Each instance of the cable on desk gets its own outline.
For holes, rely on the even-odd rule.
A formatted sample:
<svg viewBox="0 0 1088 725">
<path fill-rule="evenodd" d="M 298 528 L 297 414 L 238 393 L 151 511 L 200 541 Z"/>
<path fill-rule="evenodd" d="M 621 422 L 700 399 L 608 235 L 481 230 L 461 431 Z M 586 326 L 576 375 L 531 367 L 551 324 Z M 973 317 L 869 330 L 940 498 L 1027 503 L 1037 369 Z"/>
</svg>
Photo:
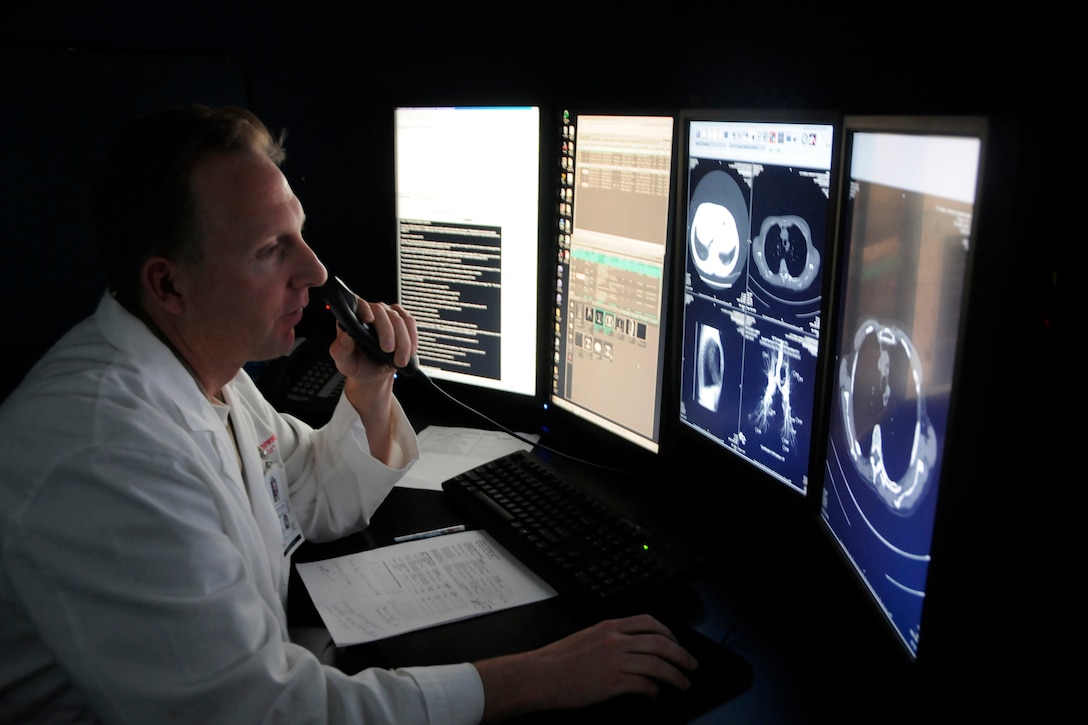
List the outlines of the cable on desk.
<svg viewBox="0 0 1088 725">
<path fill-rule="evenodd" d="M 577 457 L 539 442 L 534 442 L 468 405 L 455 397 L 440 387 L 428 376 L 420 370 L 416 373 L 416 377 L 425 380 L 432 388 L 455 404 L 520 441 L 532 446 L 537 447 L 574 462 L 614 473 L 625 474 L 633 474 L 637 472 L 602 464 Z"/>
</svg>

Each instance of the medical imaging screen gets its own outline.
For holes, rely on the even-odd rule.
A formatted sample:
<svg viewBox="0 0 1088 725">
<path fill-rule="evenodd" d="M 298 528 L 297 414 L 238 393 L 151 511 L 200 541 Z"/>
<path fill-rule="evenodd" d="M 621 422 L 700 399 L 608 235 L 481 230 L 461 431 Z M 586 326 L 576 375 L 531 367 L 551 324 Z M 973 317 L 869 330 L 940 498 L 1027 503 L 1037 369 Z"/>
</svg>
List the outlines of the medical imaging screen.
<svg viewBox="0 0 1088 725">
<path fill-rule="evenodd" d="M 949 405 L 953 398 L 954 364 L 969 255 L 980 143 L 978 138 L 914 135 L 858 134 L 853 144 L 844 220 L 845 265 L 821 516 L 911 654 L 917 654 Z"/>
<path fill-rule="evenodd" d="M 816 391 L 827 228 L 829 220 L 833 125 L 691 120 L 688 127 L 686 219 L 680 421 L 799 492 L 807 491 L 812 419 Z"/>
<path fill-rule="evenodd" d="M 665 267 L 669 241 L 674 119 L 670 116 L 578 115 L 564 120 L 558 208 L 558 231 L 553 372 L 551 403 L 605 431 L 656 453 L 659 441 L 666 300 Z"/>
</svg>

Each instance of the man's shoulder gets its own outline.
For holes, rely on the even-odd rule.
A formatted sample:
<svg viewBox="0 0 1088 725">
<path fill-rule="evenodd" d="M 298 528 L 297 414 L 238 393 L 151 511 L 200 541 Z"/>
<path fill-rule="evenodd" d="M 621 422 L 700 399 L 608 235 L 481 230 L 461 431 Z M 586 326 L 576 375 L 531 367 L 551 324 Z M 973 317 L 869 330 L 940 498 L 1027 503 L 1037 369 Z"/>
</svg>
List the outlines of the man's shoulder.
<svg viewBox="0 0 1088 725">
<path fill-rule="evenodd" d="M 179 411 L 198 402 L 199 397 L 192 380 L 174 359 L 166 360 L 157 365 L 149 365 L 109 343 L 90 320 L 71 331 L 38 362 L 0 407 L 0 440 L 38 435 L 58 443 L 65 441 L 72 446 L 79 438 L 103 444 L 122 443 L 125 438 L 138 439 L 155 423 L 160 426 L 170 420 L 183 420 Z"/>
<path fill-rule="evenodd" d="M 135 481 L 152 477 L 176 476 L 175 480 L 188 480 L 196 487 L 205 483 L 179 471 L 206 471 L 215 462 L 209 451 L 211 437 L 201 430 L 214 426 L 214 420 L 201 426 L 192 422 L 204 414 L 192 399 L 198 395 L 163 386 L 152 375 L 125 362 L 92 356 L 83 359 L 94 363 L 81 367 L 60 356 L 47 362 L 0 406 L 0 509 L 22 510 L 39 500 L 49 500 L 53 506 L 62 498 L 77 507 L 105 496 L 129 496 Z M 185 495 L 186 486 L 157 486 L 155 495 L 173 497 Z"/>
</svg>

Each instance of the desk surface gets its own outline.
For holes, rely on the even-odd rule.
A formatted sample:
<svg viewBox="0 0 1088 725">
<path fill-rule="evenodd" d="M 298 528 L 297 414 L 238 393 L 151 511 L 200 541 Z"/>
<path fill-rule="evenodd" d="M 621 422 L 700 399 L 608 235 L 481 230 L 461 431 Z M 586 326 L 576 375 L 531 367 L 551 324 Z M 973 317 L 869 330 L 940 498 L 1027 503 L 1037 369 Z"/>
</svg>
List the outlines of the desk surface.
<svg viewBox="0 0 1088 725">
<path fill-rule="evenodd" d="M 751 507 L 716 501 L 688 507 L 681 525 L 700 532 L 709 566 L 676 592 L 674 616 L 735 654 L 752 668 L 752 681 L 746 689 L 690 721 L 699 725 L 722 723 L 814 723 L 832 721 L 917 722 L 935 714 L 969 714 L 973 719 L 1027 709 L 1035 715 L 1060 701 L 1064 675 L 1053 675 L 1052 658 L 1019 654 L 1043 649 L 1034 643 L 1055 626 L 1005 608 L 988 616 L 1008 615 L 1012 630 L 1000 643 L 969 636 L 950 666 L 954 681 L 939 692 L 921 692 L 888 649 L 889 639 L 876 630 L 885 624 L 855 596 L 842 595 L 857 582 L 828 580 L 829 571 L 847 573 L 825 561 L 830 548 L 815 545 L 812 531 L 803 531 L 804 520 L 754 515 Z M 548 642 L 569 632 L 573 621 L 545 604 L 522 612 L 495 614 L 340 652 L 342 667 L 468 660 L 497 653 L 487 650 L 496 623 L 523 638 L 510 641 L 525 648 Z M 330 544 L 304 546 L 296 555 L 297 561 L 327 558 L 391 543 L 394 536 L 463 522 L 460 515 L 447 506 L 439 492 L 398 488 L 387 498 L 367 531 Z M 633 496 L 631 482 L 584 471 L 573 471 L 624 513 L 653 528 L 659 520 L 671 520 L 678 512 L 656 510 L 662 502 Z M 433 394 L 414 404 L 398 392 L 417 430 L 428 424 L 476 425 Z M 292 577 L 291 620 L 293 624 L 322 624 L 296 574 Z M 1054 693 L 1043 698 L 1037 694 L 1044 689 Z"/>
<path fill-rule="evenodd" d="M 684 633 L 681 637 L 703 663 L 692 690 L 648 707 L 644 701 L 608 703 L 605 707 L 563 716 L 564 723 L 597 722 L 619 718 L 626 722 L 681 723 L 810 722 L 801 688 L 788 687 L 787 697 L 780 690 L 793 676 L 784 663 L 774 661 L 774 649 L 766 646 L 768 639 L 752 627 L 752 621 L 729 596 L 724 581 L 707 573 L 678 588 L 669 612 L 654 612 Z M 593 622 L 581 614 L 566 609 L 558 600 L 551 600 L 340 650 L 336 664 L 349 673 L 370 666 L 392 667 L 404 665 L 468 661 L 541 646 Z M 391 543 L 394 536 L 463 522 L 459 514 L 450 508 L 440 492 L 398 488 L 391 493 L 365 532 L 328 544 L 306 544 L 296 555 L 296 561 L 324 559 Z M 292 578 L 290 619 L 296 624 L 320 625 L 320 619 L 296 573 Z M 550 721 L 551 715 L 543 714 L 524 720 L 528 722 Z"/>
<path fill-rule="evenodd" d="M 711 565 L 676 589 L 669 612 L 653 612 L 671 624 L 686 625 L 706 638 L 695 653 L 709 663 L 688 700 L 670 700 L 668 715 L 657 709 L 616 702 L 611 709 L 562 714 L 563 723 L 611 721 L 669 723 L 810 723 L 872 719 L 882 722 L 907 722 L 934 712 L 994 712 L 1023 698 L 1022 693 L 1007 691 L 988 695 L 976 672 L 965 672 L 962 692 L 933 696 L 912 688 L 910 681 L 884 665 L 889 661 L 877 642 L 863 635 L 871 629 L 856 624 L 855 617 L 867 616 L 819 590 L 819 579 L 809 571 L 819 565 L 805 552 L 798 553 L 792 570 L 766 568 L 766 550 L 777 544 L 778 533 L 737 526 L 719 531 L 716 550 L 707 550 Z M 349 673 L 370 666 L 391 666 L 467 661 L 540 646 L 592 622 L 563 608 L 556 599 L 340 650 L 336 664 Z M 367 531 L 327 544 L 305 544 L 296 554 L 296 561 L 325 559 L 392 543 L 395 536 L 464 522 L 440 492 L 397 487 L 382 505 Z M 295 625 L 321 625 L 321 621 L 296 573 L 292 574 L 289 617 Z M 551 722 L 555 715 L 542 714 L 525 722 Z M 714 660 L 715 646 L 721 642 L 727 655 Z"/>
</svg>

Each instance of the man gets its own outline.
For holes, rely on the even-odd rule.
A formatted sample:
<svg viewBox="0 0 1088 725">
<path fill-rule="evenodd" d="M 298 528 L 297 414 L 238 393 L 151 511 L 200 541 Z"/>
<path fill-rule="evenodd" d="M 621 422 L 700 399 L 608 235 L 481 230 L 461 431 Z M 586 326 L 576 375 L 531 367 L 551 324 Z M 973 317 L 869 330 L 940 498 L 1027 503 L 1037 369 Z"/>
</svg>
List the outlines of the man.
<svg viewBox="0 0 1088 725">
<path fill-rule="evenodd" d="M 492 722 L 524 711 L 581 706 L 627 692 L 655 693 L 662 686 L 685 687 L 694 661 L 653 618 L 641 617 L 605 622 L 535 651 L 475 663 L 344 674 L 290 641 L 285 612 L 289 558 L 298 541 L 336 538 L 361 529 L 418 453 L 413 432 L 393 394 L 393 368 L 372 363 L 341 330 L 329 351 L 346 380 L 345 391 L 328 424 L 317 430 L 270 408 L 241 366 L 289 352 L 311 288 L 325 283 L 326 271 L 302 237 L 304 211 L 279 168 L 284 149 L 247 110 L 194 107 L 147 113 L 126 127 L 107 158 L 95 199 L 95 225 L 110 288 L 93 316 L 76 327 L 45 356 L 0 410 L 0 721 L 212 722 Z M 400 364 L 416 346 L 415 322 L 402 307 L 359 301 L 358 312 Z"/>
</svg>

